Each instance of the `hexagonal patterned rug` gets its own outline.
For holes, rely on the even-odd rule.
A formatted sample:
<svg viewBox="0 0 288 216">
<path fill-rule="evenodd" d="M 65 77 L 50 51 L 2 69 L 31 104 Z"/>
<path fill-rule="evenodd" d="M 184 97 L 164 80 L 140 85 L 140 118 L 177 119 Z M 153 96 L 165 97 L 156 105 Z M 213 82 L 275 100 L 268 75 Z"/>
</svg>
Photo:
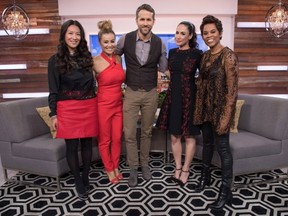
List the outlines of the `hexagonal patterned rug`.
<svg viewBox="0 0 288 216">
<path fill-rule="evenodd" d="M 271 216 L 283 216 L 288 215 L 288 184 L 287 180 L 237 189 L 233 193 L 233 198 L 231 207 L 227 205 L 221 210 L 213 211 L 206 206 L 214 201 L 217 195 L 221 177 L 221 172 L 219 168 L 212 167 L 212 176 L 213 180 L 211 186 L 207 187 L 204 192 L 196 193 L 192 189 L 196 184 L 200 176 L 201 168 L 201 161 L 193 160 L 190 171 L 190 175 L 188 183 L 183 187 L 171 182 L 170 177 L 173 173 L 174 169 L 174 163 L 163 163 L 163 154 L 159 153 L 151 153 L 150 165 L 153 177 L 151 181 L 144 181 L 139 171 L 139 182 L 138 186 L 134 188 L 130 188 L 127 183 L 128 182 L 129 170 L 124 157 L 121 157 L 121 170 L 125 178 L 118 184 L 110 184 L 104 171 L 101 161 L 93 163 L 90 173 L 91 188 L 88 201 L 82 201 L 78 199 L 74 188 L 73 177 L 68 173 L 61 178 L 61 185 L 62 189 L 60 192 L 29 186 L 21 185 L 14 183 L 6 183 L 0 189 L 0 215 L 3 216 L 69 216 L 95 216 L 99 215 L 108 216 L 120 216 L 124 215 L 131 216 L 149 215 L 153 216 L 160 215 L 180 216 L 189 215 L 201 216 L 212 215 L 235 215 L 256 216 L 260 215 Z M 248 183 L 271 178 L 276 175 L 282 175 L 281 170 L 276 170 L 269 172 L 249 175 L 237 176 L 235 179 L 236 184 Z M 50 186 L 55 186 L 55 180 L 47 177 L 43 177 L 24 173 L 19 173 L 14 178 Z"/>
</svg>

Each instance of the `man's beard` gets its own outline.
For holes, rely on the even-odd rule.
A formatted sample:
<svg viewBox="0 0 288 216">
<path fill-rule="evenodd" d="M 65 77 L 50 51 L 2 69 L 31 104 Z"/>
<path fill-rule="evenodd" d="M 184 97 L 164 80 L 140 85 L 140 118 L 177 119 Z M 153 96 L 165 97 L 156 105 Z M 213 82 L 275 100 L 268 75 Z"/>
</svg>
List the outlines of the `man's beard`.
<svg viewBox="0 0 288 216">
<path fill-rule="evenodd" d="M 140 30 L 140 31 L 142 35 L 147 36 L 151 31 L 151 29 L 148 29 L 148 31 L 143 31 L 142 27 Z"/>
</svg>

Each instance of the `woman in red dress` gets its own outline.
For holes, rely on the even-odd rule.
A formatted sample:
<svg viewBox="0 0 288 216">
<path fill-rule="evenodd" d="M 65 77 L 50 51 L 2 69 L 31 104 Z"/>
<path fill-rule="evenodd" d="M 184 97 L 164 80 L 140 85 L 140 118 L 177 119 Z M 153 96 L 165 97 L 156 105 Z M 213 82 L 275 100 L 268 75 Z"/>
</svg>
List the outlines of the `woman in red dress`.
<svg viewBox="0 0 288 216">
<path fill-rule="evenodd" d="M 62 25 L 57 53 L 50 58 L 48 64 L 49 98 L 49 106 L 51 111 L 49 115 L 52 119 L 53 128 L 58 131 L 56 137 L 65 139 L 66 147 L 66 155 L 67 161 L 75 180 L 76 191 L 80 199 L 84 200 L 88 198 L 89 187 L 89 172 L 92 156 L 92 138 L 98 135 L 98 129 L 95 123 L 97 116 L 96 96 L 95 91 L 93 72 L 92 68 L 93 64 L 93 60 L 91 54 L 88 49 L 83 27 L 77 20 L 68 20 Z M 81 152 L 83 167 L 82 173 L 80 173 L 78 153 L 78 145 L 81 144 Z"/>
<path fill-rule="evenodd" d="M 112 29 L 112 24 L 110 20 L 99 21 L 98 26 L 100 30 L 98 34 L 100 44 L 102 49 L 102 53 L 94 58 L 94 66 L 93 68 L 96 74 L 96 78 L 98 83 L 98 89 L 97 93 L 98 107 L 99 133 L 98 140 L 99 150 L 108 178 L 111 183 L 118 183 L 123 177 L 118 168 L 121 149 L 123 124 L 122 103 L 122 93 L 121 86 L 124 81 L 125 77 L 121 62 L 121 57 L 114 55 L 116 41 L 114 32 Z"/>
</svg>

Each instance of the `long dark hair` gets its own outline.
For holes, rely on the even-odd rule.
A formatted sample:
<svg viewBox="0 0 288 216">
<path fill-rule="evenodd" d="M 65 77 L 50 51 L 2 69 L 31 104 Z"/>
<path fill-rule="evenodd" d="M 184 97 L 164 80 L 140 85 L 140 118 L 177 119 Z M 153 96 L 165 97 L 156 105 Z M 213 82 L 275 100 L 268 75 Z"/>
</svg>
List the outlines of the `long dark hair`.
<svg viewBox="0 0 288 216">
<path fill-rule="evenodd" d="M 58 45 L 58 50 L 56 54 L 56 66 L 58 69 L 60 73 L 67 73 L 77 68 L 85 68 L 91 72 L 92 72 L 92 68 L 93 62 L 92 56 L 89 50 L 88 49 L 87 42 L 85 36 L 85 32 L 81 24 L 76 20 L 68 20 L 62 24 L 60 32 L 59 44 Z M 77 46 L 75 54 L 72 56 L 70 55 L 69 50 L 65 41 L 65 35 L 67 31 L 67 29 L 72 25 L 73 25 L 77 26 L 80 30 L 80 35 L 81 37 L 79 45 Z"/>
<path fill-rule="evenodd" d="M 193 34 L 192 38 L 189 41 L 189 46 L 190 48 L 194 48 L 198 47 L 197 38 L 197 36 L 194 24 L 191 23 L 191 22 L 185 21 L 183 21 L 178 24 L 181 25 L 181 24 L 186 26 L 188 28 L 189 34 L 189 35 Z"/>
</svg>

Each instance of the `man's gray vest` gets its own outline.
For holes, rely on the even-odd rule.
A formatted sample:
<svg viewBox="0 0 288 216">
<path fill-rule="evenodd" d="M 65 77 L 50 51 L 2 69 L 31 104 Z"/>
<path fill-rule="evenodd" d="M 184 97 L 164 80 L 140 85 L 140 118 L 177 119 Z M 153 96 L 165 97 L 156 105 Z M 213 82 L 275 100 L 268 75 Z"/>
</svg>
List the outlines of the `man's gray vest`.
<svg viewBox="0 0 288 216">
<path fill-rule="evenodd" d="M 157 86 L 157 80 L 158 64 L 160 59 L 162 47 L 162 42 L 160 38 L 152 33 L 151 44 L 149 54 L 147 61 L 142 67 L 138 60 L 135 52 L 136 46 L 136 41 L 137 31 L 132 31 L 134 32 L 127 33 L 125 38 L 124 49 L 125 60 L 127 69 L 126 70 L 126 82 L 127 86 L 128 86 L 134 90 L 141 89 L 146 89 L 144 90 L 149 91 Z"/>
</svg>

